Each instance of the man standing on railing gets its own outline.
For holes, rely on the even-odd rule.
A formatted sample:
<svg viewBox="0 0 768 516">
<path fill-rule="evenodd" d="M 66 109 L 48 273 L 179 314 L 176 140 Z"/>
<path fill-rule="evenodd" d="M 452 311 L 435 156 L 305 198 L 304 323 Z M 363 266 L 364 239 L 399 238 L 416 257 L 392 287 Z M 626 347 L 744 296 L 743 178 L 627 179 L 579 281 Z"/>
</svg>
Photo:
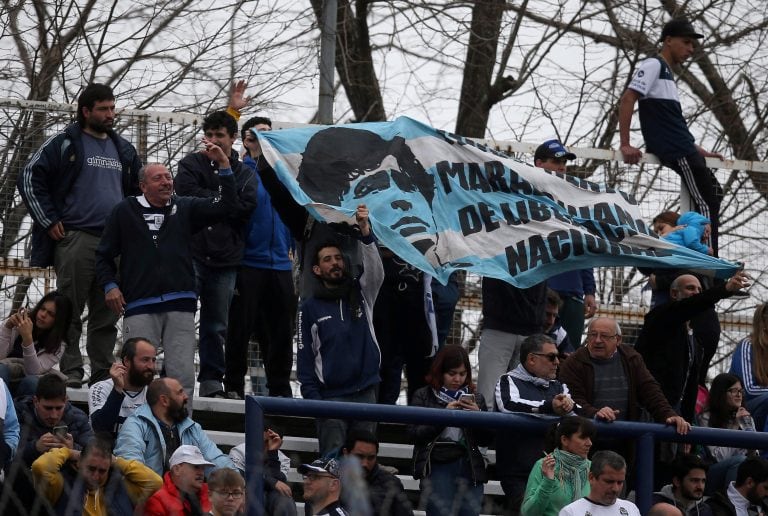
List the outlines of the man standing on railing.
<svg viewBox="0 0 768 516">
<path fill-rule="evenodd" d="M 111 87 L 101 84 L 89 84 L 78 98 L 77 121 L 47 140 L 19 174 L 17 187 L 34 221 L 30 265 L 40 267 L 55 266 L 58 290 L 71 299 L 75 308 L 67 346 L 60 362 L 60 371 L 68 377 L 68 386 L 80 387 L 84 377 L 83 361 L 79 346 L 82 329 L 82 314 L 88 305 L 87 341 L 86 348 L 91 368 L 91 383 L 109 378 L 117 332 L 116 325 L 119 315 L 112 312 L 106 305 L 103 292 L 95 277 L 95 251 L 109 213 L 124 197 L 138 193 L 138 174 L 141 164 L 135 148 L 113 130 L 115 115 L 115 99 Z"/>
<path fill-rule="evenodd" d="M 382 264 L 369 223 L 367 206 L 361 205 L 357 207 L 356 217 L 362 238 L 363 272 L 359 278 L 352 277 L 338 244 L 331 242 L 320 244 L 315 251 L 312 271 L 318 283 L 312 296 L 303 302 L 298 316 L 299 336 L 297 358 L 297 376 L 300 383 L 302 396 L 307 399 L 369 403 L 376 403 L 376 389 L 379 383 L 380 353 L 372 323 L 372 311 L 384 274 Z M 338 419 L 317 419 L 317 427 L 320 456 L 326 456 L 339 452 L 345 441 L 348 425 L 346 421 Z M 375 423 L 359 423 L 355 425 L 375 432 Z"/>
<path fill-rule="evenodd" d="M 648 58 L 641 62 L 633 78 L 621 99 L 619 107 L 620 150 L 626 163 L 635 164 L 641 159 L 642 152 L 630 144 L 630 126 L 635 103 L 639 101 L 640 124 L 647 151 L 656 155 L 663 164 L 678 173 L 690 194 L 696 210 L 711 221 L 710 246 L 713 250 L 714 256 L 718 256 L 718 220 L 723 191 L 712 170 L 706 166 L 705 157 L 724 158 L 721 154 L 707 151 L 696 144 L 683 116 L 677 89 L 671 67 L 680 65 L 694 54 L 696 40 L 703 38 L 702 34 L 696 33 L 691 23 L 684 19 L 676 19 L 665 24 L 661 33 L 662 47 L 658 55 Z"/>
</svg>

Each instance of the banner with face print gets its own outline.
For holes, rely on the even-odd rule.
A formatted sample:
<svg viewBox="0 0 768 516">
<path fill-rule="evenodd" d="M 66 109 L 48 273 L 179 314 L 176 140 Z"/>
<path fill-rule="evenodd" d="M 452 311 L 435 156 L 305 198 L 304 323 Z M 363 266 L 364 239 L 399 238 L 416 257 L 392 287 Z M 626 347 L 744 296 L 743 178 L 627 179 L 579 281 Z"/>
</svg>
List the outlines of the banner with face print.
<svg viewBox="0 0 768 516">
<path fill-rule="evenodd" d="M 504 280 L 518 287 L 528 287 L 561 272 L 598 266 L 668 267 L 710 270 L 720 277 L 730 277 L 739 266 L 660 240 L 641 218 L 636 201 L 624 192 L 579 178 L 536 168 L 468 139 L 402 117 L 392 122 L 307 127 L 257 133 L 264 155 L 297 202 L 306 207 L 314 217 L 329 222 L 350 221 L 359 203 L 368 205 L 372 227 L 377 238 L 398 256 L 444 283 L 453 270 L 466 270 Z"/>
</svg>

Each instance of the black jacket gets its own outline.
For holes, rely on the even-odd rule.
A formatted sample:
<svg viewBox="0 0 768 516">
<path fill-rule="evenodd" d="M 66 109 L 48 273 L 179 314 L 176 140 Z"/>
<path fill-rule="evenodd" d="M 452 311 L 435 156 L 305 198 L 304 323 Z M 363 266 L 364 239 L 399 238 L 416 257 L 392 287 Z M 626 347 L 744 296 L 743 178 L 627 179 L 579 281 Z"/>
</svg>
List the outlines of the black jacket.
<svg viewBox="0 0 768 516">
<path fill-rule="evenodd" d="M 17 178 L 17 188 L 34 221 L 32 235 L 32 245 L 30 265 L 38 267 L 47 267 L 53 265 L 53 259 L 56 242 L 48 236 L 47 230 L 60 220 L 65 206 L 65 201 L 83 167 L 84 152 L 81 125 L 75 122 L 56 135 L 47 140 L 24 167 Z M 134 146 L 113 131 L 109 131 L 108 136 L 113 140 L 119 156 L 122 168 L 122 188 L 124 197 L 139 193 L 138 182 L 138 172 L 141 167 L 141 162 Z M 102 228 L 90 228 L 96 231 Z"/>
<path fill-rule="evenodd" d="M 716 302 L 732 295 L 721 285 L 684 299 L 669 301 L 656 307 L 647 313 L 641 330 L 635 345 L 635 350 L 642 355 L 648 369 L 661 386 L 668 403 L 674 407 L 680 404 L 682 416 L 689 422 L 694 422 L 694 414 L 698 385 L 699 368 L 701 363 L 702 349 L 694 333 L 695 344 L 693 357 L 689 357 L 687 321 L 704 312 L 713 308 Z"/>
<path fill-rule="evenodd" d="M 207 266 L 214 267 L 232 267 L 239 266 L 242 260 L 245 245 L 246 229 L 252 213 L 256 205 L 256 194 L 257 178 L 253 171 L 239 162 L 237 153 L 233 151 L 229 161 L 234 175 L 237 194 L 235 201 L 228 211 L 226 219 L 208 224 L 192 236 L 192 248 L 194 259 Z M 188 155 L 179 162 L 177 175 L 174 179 L 175 192 L 181 196 L 205 198 L 214 198 L 220 195 L 221 182 L 218 173 L 218 166 L 199 151 Z"/>
<path fill-rule="evenodd" d="M 482 280 L 482 291 L 484 328 L 525 336 L 544 332 L 544 326 L 546 291 L 546 282 L 542 282 L 529 288 L 523 289 L 517 288 L 502 280 L 485 277 Z"/>
<path fill-rule="evenodd" d="M 394 475 L 386 471 L 375 464 L 369 475 L 365 478 L 369 488 L 369 493 L 374 515 L 387 516 L 413 516 L 413 510 L 400 480 Z"/>
<path fill-rule="evenodd" d="M 735 508 L 725 493 L 719 491 L 705 501 L 705 505 L 711 509 L 712 516 L 736 516 Z"/>
<path fill-rule="evenodd" d="M 15 401 L 14 403 L 21 428 L 21 436 L 19 442 L 17 457 L 21 459 L 27 467 L 31 467 L 32 463 L 42 454 L 36 449 L 36 441 L 43 435 L 52 431 L 52 427 L 48 426 L 37 418 L 34 407 L 33 396 L 25 396 Z M 93 438 L 94 434 L 85 412 L 67 402 L 66 403 L 60 425 L 67 425 L 69 433 L 73 436 L 75 450 L 80 450 Z"/>
<path fill-rule="evenodd" d="M 428 425 L 408 425 L 409 436 L 414 443 L 413 459 L 414 465 L 413 475 L 415 479 L 427 478 L 430 474 L 431 453 L 436 442 L 445 427 Z M 488 480 L 484 459 L 478 448 L 489 444 L 493 441 L 493 433 L 476 428 L 462 428 L 466 440 L 468 457 L 471 465 L 473 479 L 475 485 L 484 483 Z M 431 408 L 446 408 L 438 400 L 432 391 L 432 386 L 426 386 L 419 389 L 414 393 L 411 406 Z M 476 402 L 482 411 L 487 411 L 485 400 L 481 394 L 475 392 Z"/>
<path fill-rule="evenodd" d="M 132 302 L 178 292 L 195 291 L 195 276 L 192 262 L 191 235 L 207 224 L 225 217 L 235 196 L 233 175 L 221 177 L 222 195 L 220 200 L 185 197 L 174 197 L 165 211 L 166 215 L 155 241 L 143 217 L 143 208 L 136 197 L 126 198 L 114 208 L 109 218 L 97 250 L 95 268 L 97 281 L 102 287 L 112 283 L 118 284 L 127 304 L 126 310 L 130 310 Z M 120 256 L 119 282 L 116 260 Z"/>
</svg>

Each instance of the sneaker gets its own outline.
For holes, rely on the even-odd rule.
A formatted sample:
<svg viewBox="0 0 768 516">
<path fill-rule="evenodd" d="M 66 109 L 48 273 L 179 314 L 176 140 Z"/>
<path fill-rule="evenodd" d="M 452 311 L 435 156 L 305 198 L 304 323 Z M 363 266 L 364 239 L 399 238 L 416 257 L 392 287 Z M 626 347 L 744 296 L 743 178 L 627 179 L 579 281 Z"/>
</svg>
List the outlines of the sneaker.
<svg viewBox="0 0 768 516">
<path fill-rule="evenodd" d="M 235 391 L 230 391 L 226 392 L 225 398 L 235 400 L 243 400 L 244 398 L 241 394 Z"/>
<path fill-rule="evenodd" d="M 221 390 L 213 392 L 203 395 L 199 395 L 202 397 L 224 399 L 228 398 L 225 392 Z"/>
<path fill-rule="evenodd" d="M 74 388 L 78 389 L 82 387 L 83 383 L 83 380 L 75 377 L 71 377 L 66 380 L 66 386 L 69 388 Z"/>
</svg>

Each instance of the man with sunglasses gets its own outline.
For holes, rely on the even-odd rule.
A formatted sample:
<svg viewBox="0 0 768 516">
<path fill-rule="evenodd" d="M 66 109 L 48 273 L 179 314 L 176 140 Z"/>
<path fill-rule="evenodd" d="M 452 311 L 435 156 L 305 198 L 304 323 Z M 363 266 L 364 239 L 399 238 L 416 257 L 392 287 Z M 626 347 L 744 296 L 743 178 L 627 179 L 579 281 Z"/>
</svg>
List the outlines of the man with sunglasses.
<svg viewBox="0 0 768 516">
<path fill-rule="evenodd" d="M 556 379 L 559 362 L 559 354 L 555 342 L 549 337 L 543 334 L 534 334 L 524 339 L 521 345 L 519 365 L 500 377 L 496 385 L 495 396 L 496 410 L 506 413 L 518 412 L 562 416 L 572 414 L 575 407 L 567 386 Z M 520 436 L 514 440 L 509 440 L 507 431 L 500 431 L 496 444 L 497 456 L 497 475 L 503 489 L 509 500 L 510 508 L 515 513 L 520 507 L 531 468 L 540 457 L 544 439 L 534 436 Z"/>
<path fill-rule="evenodd" d="M 379 466 L 377 459 L 379 448 L 379 442 L 375 435 L 367 430 L 355 429 L 348 434 L 345 446 L 342 450 L 344 457 L 356 457 L 362 467 L 364 479 L 368 488 L 368 495 L 373 515 L 390 516 L 413 516 L 413 511 L 404 490 L 402 483 L 396 476 Z"/>
</svg>

